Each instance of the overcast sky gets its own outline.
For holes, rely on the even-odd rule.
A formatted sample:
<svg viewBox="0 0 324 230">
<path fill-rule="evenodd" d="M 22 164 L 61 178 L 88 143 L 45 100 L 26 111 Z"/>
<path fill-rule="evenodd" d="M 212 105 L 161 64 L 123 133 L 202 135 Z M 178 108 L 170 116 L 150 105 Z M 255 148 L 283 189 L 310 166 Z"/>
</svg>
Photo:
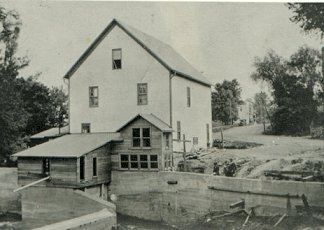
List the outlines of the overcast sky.
<svg viewBox="0 0 324 230">
<path fill-rule="evenodd" d="M 252 97 L 254 93 L 260 91 L 260 87 L 250 80 L 250 74 L 253 70 L 253 63 L 255 56 L 264 56 L 268 50 L 272 49 L 282 56 L 287 57 L 297 50 L 299 46 L 306 44 L 311 47 L 321 50 L 322 41 L 316 36 L 305 35 L 297 25 L 289 21 L 291 13 L 283 3 L 224 3 L 210 2 L 206 3 L 182 2 L 178 3 L 162 2 L 71 2 L 56 1 L 52 2 L 44 1 L 0 1 L 0 5 L 8 9 L 16 9 L 21 16 L 23 25 L 19 42 L 19 55 L 27 55 L 31 61 L 30 65 L 22 73 L 27 76 L 39 72 L 43 72 L 39 80 L 49 86 L 55 86 L 64 85 L 62 77 L 97 36 L 114 17 L 169 44 L 214 84 L 223 80 L 237 78 L 241 84 L 243 98 Z"/>
</svg>

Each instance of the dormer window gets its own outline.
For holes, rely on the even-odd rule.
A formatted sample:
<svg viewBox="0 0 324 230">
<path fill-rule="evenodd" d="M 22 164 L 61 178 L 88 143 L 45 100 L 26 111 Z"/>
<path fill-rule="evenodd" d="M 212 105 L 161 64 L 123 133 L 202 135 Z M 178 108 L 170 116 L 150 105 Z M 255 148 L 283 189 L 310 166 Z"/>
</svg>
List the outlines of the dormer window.
<svg viewBox="0 0 324 230">
<path fill-rule="evenodd" d="M 122 65 L 122 50 L 120 49 L 113 49 L 112 52 L 112 65 L 113 69 L 121 69 Z"/>
</svg>

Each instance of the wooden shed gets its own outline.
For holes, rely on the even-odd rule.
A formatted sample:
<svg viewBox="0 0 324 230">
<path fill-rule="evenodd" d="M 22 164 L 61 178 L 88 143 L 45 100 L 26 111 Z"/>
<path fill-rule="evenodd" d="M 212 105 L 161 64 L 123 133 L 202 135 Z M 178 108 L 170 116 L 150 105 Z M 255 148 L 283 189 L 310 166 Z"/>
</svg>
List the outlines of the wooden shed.
<svg viewBox="0 0 324 230">
<path fill-rule="evenodd" d="M 18 153 L 14 155 L 18 158 L 18 184 L 22 186 L 46 177 L 50 175 L 50 179 L 44 182 L 43 185 L 49 186 L 83 188 L 109 183 L 111 178 L 111 156 L 110 152 L 112 147 L 112 143 L 123 141 L 119 133 L 91 133 L 89 134 L 74 134 L 66 135 Z"/>
</svg>

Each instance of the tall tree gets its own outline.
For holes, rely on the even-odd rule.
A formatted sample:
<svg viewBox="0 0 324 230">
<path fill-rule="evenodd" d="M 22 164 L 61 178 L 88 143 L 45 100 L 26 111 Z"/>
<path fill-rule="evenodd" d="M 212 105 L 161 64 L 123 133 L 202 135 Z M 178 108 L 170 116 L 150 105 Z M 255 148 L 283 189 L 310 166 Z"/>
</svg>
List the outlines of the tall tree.
<svg viewBox="0 0 324 230">
<path fill-rule="evenodd" d="M 322 3 L 288 3 L 287 5 L 290 10 L 292 10 L 294 15 L 290 18 L 292 22 L 294 22 L 300 25 L 302 29 L 306 32 L 312 32 L 319 33 L 323 39 L 324 33 L 324 4 Z"/>
<path fill-rule="evenodd" d="M 239 83 L 235 78 L 231 81 L 224 80 L 222 83 L 216 83 L 214 92 L 212 92 L 212 112 L 213 120 L 217 120 L 221 121 L 226 124 L 230 124 L 238 118 L 238 106 L 243 103 L 241 99 L 241 88 Z"/>
<path fill-rule="evenodd" d="M 19 16 L 15 11 L 7 11 L 3 8 L 0 8 L 0 23 L 1 27 L 0 38 L 0 108 L 0 126 L 1 130 L 0 135 L 0 158 L 8 156 L 12 151 L 13 145 L 20 135 L 20 132 L 24 127 L 27 121 L 27 117 L 26 117 L 22 107 L 22 101 L 16 86 L 17 77 L 21 69 L 28 65 L 28 59 L 24 57 L 16 57 L 17 45 L 17 40 L 19 35 L 21 23 Z"/>
<path fill-rule="evenodd" d="M 316 116 L 318 102 L 315 87 L 322 79 L 320 71 L 320 59 L 319 52 L 318 52 L 305 46 L 298 49 L 299 50 L 288 59 L 290 60 L 284 60 L 272 51 L 267 54 L 267 56 L 262 59 L 256 59 L 254 64 L 255 70 L 251 77 L 255 80 L 260 80 L 268 82 L 271 87 L 274 100 L 275 108 L 272 121 L 274 132 L 280 134 L 301 134 L 309 132 L 309 126 Z"/>
<path fill-rule="evenodd" d="M 51 106 L 50 110 L 51 112 L 49 120 L 49 125 L 52 127 L 58 127 L 60 128 L 65 125 L 67 117 L 68 117 L 68 103 L 67 105 L 68 96 L 67 96 L 62 88 L 54 87 L 50 90 L 50 106 Z"/>
</svg>

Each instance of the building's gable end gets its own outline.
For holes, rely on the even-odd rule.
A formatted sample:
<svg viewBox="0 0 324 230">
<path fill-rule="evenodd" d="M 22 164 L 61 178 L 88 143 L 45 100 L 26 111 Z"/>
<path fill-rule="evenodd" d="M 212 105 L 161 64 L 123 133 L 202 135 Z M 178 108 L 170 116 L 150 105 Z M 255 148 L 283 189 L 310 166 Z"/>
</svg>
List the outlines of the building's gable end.
<svg viewBox="0 0 324 230">
<path fill-rule="evenodd" d="M 77 61 L 65 75 L 64 78 L 69 79 L 85 61 L 98 46 L 105 38 L 111 31 L 116 25 L 122 30 L 130 37 L 139 45 L 145 50 L 154 58 L 164 67 L 171 73 L 180 77 L 182 77 L 202 85 L 209 87 L 211 86 L 210 84 L 199 80 L 187 74 L 186 74 L 174 69 L 170 66 L 163 60 L 152 50 L 142 41 L 138 38 L 130 31 L 124 26 L 116 20 L 114 19 L 100 34 L 84 53 L 81 56 Z"/>
</svg>

